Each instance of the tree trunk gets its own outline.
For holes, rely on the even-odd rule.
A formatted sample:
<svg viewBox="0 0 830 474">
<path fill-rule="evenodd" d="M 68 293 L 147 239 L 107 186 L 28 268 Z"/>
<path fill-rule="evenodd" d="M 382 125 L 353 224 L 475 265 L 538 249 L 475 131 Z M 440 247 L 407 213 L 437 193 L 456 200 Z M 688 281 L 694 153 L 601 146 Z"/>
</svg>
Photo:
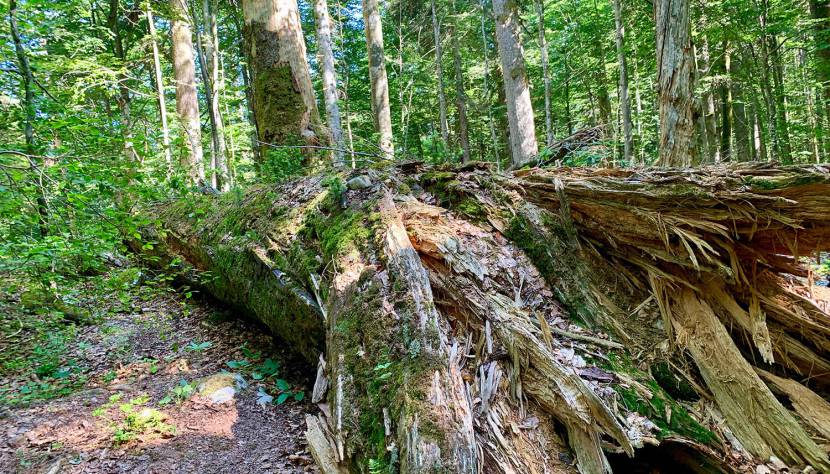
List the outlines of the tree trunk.
<svg viewBox="0 0 830 474">
<path fill-rule="evenodd" d="M 552 107 L 552 86 L 549 68 L 548 48 L 545 33 L 545 21 L 544 4 L 543 0 L 535 0 L 534 3 L 536 12 L 538 19 L 538 39 L 540 51 L 540 60 L 542 68 L 544 84 L 545 118 L 546 146 L 550 147 L 554 142 L 553 120 Z"/>
<path fill-rule="evenodd" d="M 482 45 L 484 60 L 484 64 L 485 70 L 483 76 L 483 87 L 485 96 L 484 101 L 488 117 L 488 126 L 490 133 L 494 160 L 497 164 L 497 167 L 500 168 L 500 147 L 496 130 L 494 116 L 493 118 L 491 95 L 489 81 L 491 69 L 489 60 L 487 35 L 485 25 L 485 7 L 482 1 L 481 8 L 481 27 Z"/>
<path fill-rule="evenodd" d="M 131 99 L 128 85 L 127 84 L 128 78 L 126 73 L 120 73 L 118 76 L 118 88 L 117 101 L 121 117 L 120 123 L 121 127 L 121 132 L 124 142 L 124 150 L 126 159 L 130 162 L 138 162 L 139 159 L 133 143 L 133 135 L 131 113 L 130 109 L 131 105 Z M 119 0 L 110 0 L 108 20 L 108 27 L 112 35 L 113 47 L 113 53 L 121 62 L 123 68 L 127 69 L 125 50 L 118 20 L 119 12 Z"/>
<path fill-rule="evenodd" d="M 383 34 L 378 0 L 363 0 L 363 13 L 367 45 L 371 94 L 371 103 L 376 129 L 379 134 L 379 149 L 382 155 L 391 160 L 394 155 L 394 149 L 387 75 L 385 66 Z"/>
<path fill-rule="evenodd" d="M 325 473 L 393 470 L 401 472 L 573 472 L 569 457 L 581 473 L 609 473 L 613 463 L 649 463 L 648 451 L 672 458 L 676 469 L 753 470 L 773 456 L 794 467 L 809 464 L 822 473 L 830 469 L 826 453 L 806 434 L 822 427 L 830 381 L 830 318 L 785 276 L 807 272 L 797 258 L 785 256 L 796 246 L 804 254 L 829 248 L 830 166 L 785 168 L 757 165 L 696 171 L 595 169 L 524 170 L 507 176 L 474 166 L 440 170 L 409 164 L 368 173 L 373 185 L 341 195 L 318 174 L 274 188 L 249 190 L 238 208 L 212 195 L 147 210 L 162 219 L 164 234 L 146 228 L 156 266 L 181 260 L 180 276 L 260 320 L 319 371 L 311 401 L 325 403 L 325 410 L 307 419 L 310 449 Z M 773 394 L 784 393 L 792 402 L 788 410 Z M 637 456 L 630 462 L 603 450 Z M 423 185 L 412 194 L 405 182 Z M 211 278 L 198 280 L 200 271 L 210 271 Z M 204 211 L 193 219 L 194 205 Z"/>
<path fill-rule="evenodd" d="M 18 62 L 19 72 L 24 93 L 23 97 L 24 117 L 23 126 L 25 149 L 31 172 L 37 175 L 37 191 L 36 204 L 38 215 L 38 232 L 42 238 L 49 234 L 47 201 L 44 195 L 43 173 L 38 168 L 36 162 L 36 149 L 34 139 L 34 124 L 36 117 L 36 113 L 33 90 L 35 81 L 30 63 L 20 35 L 17 20 L 17 0 L 9 0 L 9 20 L 10 30 Z M 44 159 L 43 167 L 47 165 Z"/>
<path fill-rule="evenodd" d="M 690 6 L 688 0 L 655 0 L 657 67 L 657 86 L 659 98 L 659 152 L 657 164 L 661 166 L 687 166 L 694 161 L 692 155 L 694 151 L 693 138 L 695 123 L 693 111 L 694 101 L 693 95 L 694 85 L 694 59 L 691 55 Z"/>
<path fill-rule="evenodd" d="M 624 39 L 625 29 L 623 21 L 621 0 L 613 0 L 616 31 L 616 44 L 619 67 L 619 94 L 621 117 L 623 129 L 623 156 L 626 163 L 633 163 L 633 142 L 632 129 L 631 106 L 628 83 L 628 73 L 626 59 Z"/>
<path fill-rule="evenodd" d="M 249 47 L 248 56 L 251 66 L 252 78 L 253 106 L 261 149 L 262 160 L 266 158 L 269 145 L 302 146 L 319 143 L 320 137 L 320 120 L 306 56 L 306 48 L 296 0 L 244 0 L 242 4 L 245 21 L 245 33 Z M 304 156 L 316 156 L 313 152 Z"/>
<path fill-rule="evenodd" d="M 534 118 L 522 47 L 520 41 L 519 16 L 515 0 L 492 0 L 496 29 L 496 37 L 501 65 L 506 100 L 512 167 L 518 168 L 528 164 L 538 155 Z"/>
<path fill-rule="evenodd" d="M 792 155 L 787 112 L 787 99 L 786 92 L 784 88 L 783 65 L 781 59 L 779 49 L 780 46 L 775 35 L 769 35 L 769 59 L 772 65 L 773 87 L 773 99 L 775 103 L 776 114 L 775 118 L 779 141 L 779 158 L 784 164 L 792 163 Z"/>
<path fill-rule="evenodd" d="M 733 111 L 732 108 L 732 101 L 730 95 L 730 89 L 728 83 L 729 79 L 723 79 L 719 87 L 721 110 L 720 116 L 721 120 L 720 134 L 719 161 L 724 162 L 731 160 L 731 143 Z M 726 65 L 724 69 L 725 74 L 728 74 L 728 68 L 729 56 L 725 51 L 724 60 Z"/>
<path fill-rule="evenodd" d="M 734 57 L 731 61 L 729 74 L 730 76 L 730 96 L 732 100 L 734 142 L 736 149 L 738 161 L 751 161 L 753 144 L 753 131 L 749 121 L 749 115 L 746 105 L 746 97 L 743 84 L 745 75 L 744 71 L 746 62 L 745 59 L 746 55 L 745 51 L 737 50 Z"/>
<path fill-rule="evenodd" d="M 318 51 L 320 58 L 326 116 L 328 128 L 331 135 L 331 142 L 335 149 L 332 154 L 333 161 L 336 167 L 344 167 L 344 153 L 345 147 L 338 103 L 337 81 L 331 35 L 332 24 L 328 8 L 327 0 L 315 0 L 314 6 L 317 31 Z"/>
<path fill-rule="evenodd" d="M 433 28 L 434 39 L 436 78 L 437 85 L 439 112 L 439 121 L 441 136 L 445 146 L 449 145 L 449 139 L 446 98 L 444 86 L 444 80 L 442 58 L 442 42 L 440 25 L 436 10 L 435 0 L 431 0 L 430 4 L 431 8 L 431 16 Z"/>
<path fill-rule="evenodd" d="M 183 134 L 187 153 L 182 157 L 181 165 L 194 183 L 204 184 L 205 178 L 199 107 L 195 78 L 195 68 L 192 37 L 186 0 L 170 0 L 172 41 L 172 53 L 174 77 L 176 85 L 176 107 Z"/>
<path fill-rule="evenodd" d="M 221 103 L 220 99 L 223 88 L 220 75 L 218 31 L 216 18 L 217 0 L 202 0 L 202 4 L 205 30 L 204 47 L 208 77 L 206 84 L 206 92 L 210 97 L 209 102 L 211 127 L 214 155 L 213 170 L 211 174 L 211 183 L 217 189 L 224 191 L 229 190 L 230 176 L 228 166 L 227 149 L 224 128 L 224 120 L 221 113 Z"/>
<path fill-rule="evenodd" d="M 820 88 L 825 110 L 823 114 L 830 119 L 830 1 L 826 0 L 809 0 L 809 9 L 812 20 L 815 22 L 813 26 L 814 31 L 815 53 L 816 69 L 815 76 Z"/>
<path fill-rule="evenodd" d="M 149 3 L 145 13 L 148 22 L 148 26 L 152 50 L 154 70 L 154 75 L 159 108 L 159 113 L 162 131 L 162 143 L 169 174 L 172 161 L 169 133 L 164 86 L 155 26 L 154 19 Z"/>
<path fill-rule="evenodd" d="M 713 90 L 714 86 L 710 80 L 710 86 L 705 89 L 703 96 L 703 106 L 704 122 L 706 133 L 706 142 L 708 146 L 704 162 L 713 163 L 718 152 L 717 139 L 717 119 L 715 109 L 715 102 Z M 704 38 L 703 44 L 701 50 L 701 66 L 700 71 L 701 76 L 710 76 L 712 65 L 710 56 L 709 43 L 708 38 Z"/>
<path fill-rule="evenodd" d="M 457 30 L 451 30 L 451 36 L 453 51 L 453 61 L 455 73 L 456 97 L 456 105 L 458 117 L 457 130 L 457 134 L 462 153 L 462 163 L 468 163 L 471 159 L 469 137 L 469 130 L 467 115 L 467 98 L 464 85 L 464 79 L 461 61 L 461 56 L 457 34 Z"/>
</svg>

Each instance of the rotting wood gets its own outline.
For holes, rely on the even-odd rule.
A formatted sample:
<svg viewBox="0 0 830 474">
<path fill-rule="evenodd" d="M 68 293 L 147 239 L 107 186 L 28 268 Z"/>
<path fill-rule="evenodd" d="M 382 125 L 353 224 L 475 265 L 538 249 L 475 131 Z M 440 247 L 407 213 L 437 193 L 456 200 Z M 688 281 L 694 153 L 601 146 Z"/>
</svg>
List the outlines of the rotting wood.
<svg viewBox="0 0 830 474">
<path fill-rule="evenodd" d="M 157 242 L 156 255 L 181 258 L 192 267 L 213 272 L 204 289 L 251 312 L 316 365 L 321 349 L 326 354 L 327 414 L 321 415 L 340 467 L 395 466 L 403 472 L 419 472 L 429 464 L 453 471 L 568 472 L 558 453 L 571 450 L 582 473 L 609 470 L 604 450 L 628 451 L 668 438 L 709 459 L 713 450 L 743 467 L 775 456 L 794 466 L 828 470 L 827 458 L 811 438 L 821 417 L 812 419 L 802 407 L 796 419 L 774 396 L 791 397 L 795 386 L 756 375 L 759 367 L 822 397 L 828 394 L 830 317 L 802 292 L 793 292 L 791 275 L 805 274 L 797 257 L 830 247 L 830 166 L 780 167 L 757 164 L 699 170 L 535 169 L 500 175 L 477 163 L 456 169 L 409 164 L 368 171 L 372 187 L 334 193 L 318 175 L 280 186 L 252 189 L 242 198 L 203 196 L 195 203 L 168 203 L 156 211 L 170 231 L 147 231 Z M 270 284 L 278 268 L 296 292 Z M 325 320 L 302 300 L 317 291 L 313 304 L 325 307 Z M 262 312 L 288 304 L 293 313 Z M 245 264 L 255 254 L 257 265 Z"/>
</svg>

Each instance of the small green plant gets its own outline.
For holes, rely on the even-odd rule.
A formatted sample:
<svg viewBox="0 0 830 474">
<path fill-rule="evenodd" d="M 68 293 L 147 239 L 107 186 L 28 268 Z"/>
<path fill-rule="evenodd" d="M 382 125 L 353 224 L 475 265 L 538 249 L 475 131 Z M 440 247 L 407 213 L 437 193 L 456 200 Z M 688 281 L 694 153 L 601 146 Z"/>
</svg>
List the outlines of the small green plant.
<svg viewBox="0 0 830 474">
<path fill-rule="evenodd" d="M 138 436 L 154 432 L 159 434 L 174 433 L 176 428 L 164 422 L 165 415 L 158 410 L 148 407 L 141 407 L 149 401 L 149 396 L 143 395 L 119 406 L 119 410 L 123 413 L 124 417 L 116 426 L 113 435 L 113 440 L 116 445 L 122 444 L 133 440 Z"/>
<path fill-rule="evenodd" d="M 180 403 L 190 398 L 194 393 L 196 388 L 194 383 L 190 383 L 183 379 L 182 378 L 176 386 L 172 388 L 168 394 L 159 401 L 159 405 L 166 405 L 174 401 Z"/>
<path fill-rule="evenodd" d="M 212 341 L 197 342 L 193 341 L 186 346 L 186 350 L 193 352 L 201 352 L 212 347 Z"/>
</svg>

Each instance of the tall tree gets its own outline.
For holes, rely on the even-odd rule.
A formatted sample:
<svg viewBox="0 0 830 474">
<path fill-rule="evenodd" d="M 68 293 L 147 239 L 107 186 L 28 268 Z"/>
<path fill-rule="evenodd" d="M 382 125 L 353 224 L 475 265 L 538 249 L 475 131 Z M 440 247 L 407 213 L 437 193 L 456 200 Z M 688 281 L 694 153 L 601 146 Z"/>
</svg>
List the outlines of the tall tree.
<svg viewBox="0 0 830 474">
<path fill-rule="evenodd" d="M 515 0 L 492 0 L 496 29 L 496 36 L 502 70 L 502 75 L 506 100 L 512 167 L 517 168 L 529 163 L 538 153 L 538 148 L 535 131 L 534 117 L 520 36 L 518 7 Z"/>
<path fill-rule="evenodd" d="M 154 71 L 154 78 L 159 109 L 159 115 L 162 131 L 162 143 L 164 148 L 165 160 L 169 169 L 172 162 L 169 133 L 164 86 L 157 39 L 156 36 L 155 22 L 149 1 L 146 5 L 145 13 L 148 23 L 148 28 L 152 51 Z"/>
<path fill-rule="evenodd" d="M 248 56 L 252 72 L 253 106 L 263 158 L 269 145 L 303 145 L 319 141 L 320 121 L 306 57 L 306 48 L 296 0 L 244 0 L 242 4 L 245 20 L 245 34 L 249 47 Z"/>
<path fill-rule="evenodd" d="M 331 137 L 331 142 L 335 149 L 332 155 L 335 166 L 344 166 L 344 151 L 343 134 L 339 108 L 336 75 L 331 33 L 332 29 L 332 24 L 326 0 L 315 0 L 315 13 L 318 47 L 320 59 L 327 124 Z"/>
<path fill-rule="evenodd" d="M 615 23 L 616 37 L 616 45 L 619 67 L 619 94 L 620 108 L 623 131 L 623 140 L 624 160 L 630 164 L 633 160 L 633 142 L 632 129 L 631 106 L 628 83 L 628 74 L 626 58 L 624 37 L 625 35 L 625 27 L 623 21 L 621 0 L 613 0 Z"/>
<path fill-rule="evenodd" d="M 694 83 L 694 59 L 691 53 L 690 7 L 689 0 L 655 0 L 657 68 L 657 84 L 659 99 L 659 143 L 658 166 L 687 166 L 693 162 L 692 155 L 694 151 L 693 140 L 695 125 L 693 114 L 694 101 L 693 97 Z"/>
<path fill-rule="evenodd" d="M 116 58 L 120 59 L 122 71 L 118 76 L 118 91 L 116 100 L 118 105 L 121 117 L 121 131 L 124 141 L 124 150 L 126 158 L 130 161 L 137 161 L 138 157 L 133 142 L 133 127 L 131 115 L 131 99 L 126 70 L 126 52 L 124 47 L 119 18 L 120 12 L 120 8 L 119 0 L 110 0 L 109 4 L 108 23 L 108 27 L 112 36 L 112 50 Z"/>
<path fill-rule="evenodd" d="M 451 32 L 451 37 L 453 52 L 453 60 L 455 76 L 456 94 L 457 124 L 457 128 L 456 132 L 462 153 L 462 163 L 468 163 L 471 159 L 469 137 L 469 128 L 467 114 L 467 98 L 464 85 L 464 78 L 457 29 L 453 28 Z"/>
<path fill-rule="evenodd" d="M 491 71 L 490 66 L 488 50 L 488 44 L 485 23 L 485 0 L 482 0 L 480 5 L 481 11 L 480 19 L 481 29 L 482 45 L 484 61 L 483 86 L 485 97 L 484 96 L 485 103 L 490 104 L 490 89 L 489 80 Z M 492 108 L 487 106 L 487 119 L 493 153 L 493 157 L 497 164 L 497 169 L 500 162 L 499 151 L 499 145 Z"/>
<path fill-rule="evenodd" d="M 439 122 L 442 139 L 447 146 L 449 138 L 446 95 L 444 85 L 442 43 L 440 22 L 437 13 L 435 0 L 431 0 L 430 4 L 431 8 L 431 16 L 433 28 L 435 63 L 437 90 L 439 110 Z"/>
<path fill-rule="evenodd" d="M 176 84 L 176 104 L 177 114 L 185 137 L 186 154 L 182 156 L 181 164 L 194 182 L 203 184 L 205 179 L 205 170 L 203 160 L 203 150 L 201 140 L 201 125 L 195 75 L 195 67 L 192 36 L 186 0 L 170 0 L 171 16 L 173 72 Z"/>
<path fill-rule="evenodd" d="M 538 19 L 538 40 L 540 52 L 540 60 L 542 68 L 544 87 L 545 120 L 546 146 L 552 146 L 554 139 L 552 105 L 552 85 L 549 67 L 548 48 L 545 33 L 545 23 L 544 0 L 534 0 L 535 8 Z"/>
<path fill-rule="evenodd" d="M 204 60 L 202 62 L 205 87 L 211 127 L 213 165 L 211 175 L 211 183 L 216 189 L 227 190 L 229 186 L 229 176 L 227 161 L 227 148 L 220 99 L 223 86 L 220 74 L 220 55 L 216 14 L 218 6 L 216 0 L 202 0 L 202 10 L 204 22 L 204 32 L 201 39 Z"/>
<path fill-rule="evenodd" d="M 376 129 L 379 134 L 379 149 L 385 157 L 392 158 L 394 154 L 394 149 L 388 86 L 388 82 L 385 64 L 383 34 L 378 0 L 363 0 L 363 11 L 368 58 L 371 95 L 371 103 Z"/>
<path fill-rule="evenodd" d="M 28 55 L 23 45 L 17 21 L 17 0 L 9 0 L 9 22 L 11 34 L 18 62 L 18 71 L 24 91 L 23 98 L 24 117 L 23 126 L 25 149 L 32 173 L 42 176 L 36 165 L 34 134 L 34 124 L 36 116 L 34 93 L 34 87 L 35 81 Z M 44 196 L 42 178 L 38 178 L 38 191 L 36 200 L 38 215 L 38 229 L 41 237 L 45 237 L 49 234 L 48 221 L 48 209 L 46 200 Z"/>
</svg>

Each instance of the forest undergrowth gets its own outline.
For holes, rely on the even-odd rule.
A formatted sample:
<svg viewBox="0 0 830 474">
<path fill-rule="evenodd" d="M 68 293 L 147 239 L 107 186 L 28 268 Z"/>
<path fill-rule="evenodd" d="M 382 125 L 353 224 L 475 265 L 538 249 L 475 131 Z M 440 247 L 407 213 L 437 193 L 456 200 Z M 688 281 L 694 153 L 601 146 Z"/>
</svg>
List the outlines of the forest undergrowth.
<svg viewBox="0 0 830 474">
<path fill-rule="evenodd" d="M 304 413 L 308 411 L 308 375 L 267 332 L 185 289 L 173 289 L 166 275 L 148 273 L 120 258 L 103 274 L 77 278 L 56 297 L 20 275 L 3 274 L 0 322 L 0 472 L 226 472 L 229 465 L 239 466 L 240 472 L 306 472 L 316 470 L 303 442 Z"/>
</svg>

